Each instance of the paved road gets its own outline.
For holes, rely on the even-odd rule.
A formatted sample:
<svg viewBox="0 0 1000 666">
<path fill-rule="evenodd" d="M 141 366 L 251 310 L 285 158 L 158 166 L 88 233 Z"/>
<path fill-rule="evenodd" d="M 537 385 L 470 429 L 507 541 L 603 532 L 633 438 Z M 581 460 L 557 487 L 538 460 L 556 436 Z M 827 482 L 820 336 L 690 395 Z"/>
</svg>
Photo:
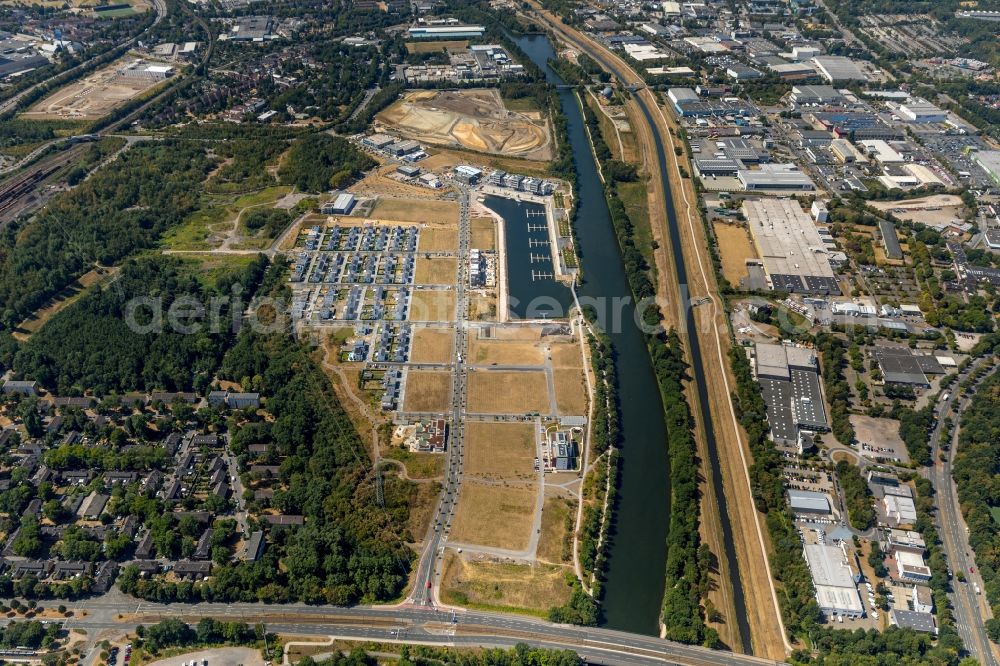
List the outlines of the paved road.
<svg viewBox="0 0 1000 666">
<path fill-rule="evenodd" d="M 467 368 L 464 362 L 467 354 L 468 277 L 468 256 L 471 240 L 470 203 L 470 189 L 463 184 L 452 183 L 458 189 L 460 205 L 458 263 L 456 288 L 456 317 L 454 345 L 455 361 L 450 402 L 451 420 L 449 427 L 447 462 L 443 487 L 420 557 L 414 587 L 409 599 L 412 603 L 425 606 L 433 606 L 438 598 L 443 566 L 444 544 L 450 531 L 457 503 L 464 459 L 464 414 L 466 403 Z"/>
<path fill-rule="evenodd" d="M 75 617 L 67 622 L 69 628 L 86 629 L 93 638 L 105 630 L 131 631 L 139 623 L 151 624 L 169 616 L 192 622 L 205 616 L 256 623 L 264 622 L 270 632 L 304 635 L 335 636 L 353 639 L 445 646 L 484 646 L 509 647 L 519 643 L 574 650 L 595 664 L 650 664 L 673 663 L 688 666 L 766 666 L 775 662 L 749 656 L 675 643 L 657 638 L 604 629 L 558 625 L 534 618 L 473 611 L 456 611 L 417 606 L 343 608 L 326 606 L 242 604 L 160 604 L 139 602 L 116 591 L 99 598 L 65 604 L 78 611 L 86 609 L 86 617 Z"/>
<path fill-rule="evenodd" d="M 967 529 L 962 516 L 952 475 L 952 465 L 958 444 L 959 424 L 962 410 L 968 406 L 970 391 L 963 398 L 956 397 L 956 391 L 951 389 L 947 400 L 939 402 L 936 408 L 938 419 L 931 435 L 933 466 L 922 470 L 922 474 L 930 478 L 936 491 L 937 517 L 939 532 L 948 562 L 954 570 L 964 572 L 967 582 L 959 582 L 956 578 L 952 580 L 953 592 L 949 595 L 955 612 L 956 628 L 970 654 L 985 666 L 997 666 L 997 659 L 985 630 L 984 620 L 989 610 L 988 605 L 981 603 L 984 597 L 976 594 L 973 585 L 977 584 L 983 590 L 983 582 L 978 572 L 968 539 Z M 938 456 L 940 438 L 944 428 L 943 419 L 950 414 L 954 424 L 951 443 L 945 461 Z M 989 359 L 981 359 L 978 363 L 971 365 L 952 386 L 956 387 L 978 367 Z"/>
</svg>

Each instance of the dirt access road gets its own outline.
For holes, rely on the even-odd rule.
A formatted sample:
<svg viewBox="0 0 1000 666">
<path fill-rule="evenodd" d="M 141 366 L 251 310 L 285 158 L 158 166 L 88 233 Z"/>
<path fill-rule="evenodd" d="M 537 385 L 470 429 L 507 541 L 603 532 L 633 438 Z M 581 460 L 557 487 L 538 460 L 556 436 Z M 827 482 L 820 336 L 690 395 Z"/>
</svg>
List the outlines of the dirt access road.
<svg viewBox="0 0 1000 666">
<path fill-rule="evenodd" d="M 660 239 L 668 239 L 669 222 L 663 214 L 652 215 L 666 199 L 655 146 L 655 133 L 661 141 L 667 162 L 667 172 L 675 206 L 684 264 L 688 271 L 687 293 L 679 284 L 668 257 L 657 256 L 658 262 L 664 261 L 659 274 L 674 284 L 663 291 L 672 306 L 665 307 L 668 323 L 683 321 L 688 301 L 707 297 L 711 302 L 700 306 L 693 314 L 697 336 L 704 346 L 700 371 L 706 379 L 708 409 L 711 416 L 725 495 L 733 528 L 733 538 L 741 579 L 732 582 L 743 589 L 754 654 L 783 660 L 791 646 L 787 643 L 768 561 L 769 546 L 762 518 L 754 508 L 748 470 L 751 459 L 745 436 L 736 419 L 730 397 L 735 382 L 729 369 L 728 354 L 731 343 L 724 306 L 719 295 L 708 251 L 708 243 L 695 207 L 696 200 L 690 180 L 680 178 L 670 127 L 675 126 L 651 91 L 644 88 L 641 78 L 620 59 L 599 44 L 565 25 L 531 1 L 537 16 L 566 41 L 598 59 L 624 84 L 641 86 L 637 93 L 653 117 L 653 123 L 645 122 L 642 107 L 634 98 L 628 102 L 630 118 L 641 121 L 635 124 L 650 175 L 651 221 Z M 723 560 L 724 550 L 715 546 L 712 509 L 718 501 L 706 496 L 705 525 L 713 551 Z M 700 412 L 698 394 L 689 388 L 688 396 L 696 417 Z M 698 421 L 699 438 L 704 444 L 705 424 Z M 728 643 L 737 650 L 741 641 L 729 639 Z M 725 630 L 737 623 L 731 614 Z"/>
</svg>

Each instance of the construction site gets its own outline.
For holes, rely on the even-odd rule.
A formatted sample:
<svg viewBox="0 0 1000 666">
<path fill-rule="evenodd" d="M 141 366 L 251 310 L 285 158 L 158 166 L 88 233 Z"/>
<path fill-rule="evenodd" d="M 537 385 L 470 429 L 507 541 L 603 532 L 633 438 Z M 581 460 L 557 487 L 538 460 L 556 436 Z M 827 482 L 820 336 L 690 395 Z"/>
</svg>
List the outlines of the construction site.
<svg viewBox="0 0 1000 666">
<path fill-rule="evenodd" d="M 523 217 L 505 220 L 485 205 L 480 186 L 468 189 L 466 213 L 458 187 L 408 188 L 385 176 L 393 164 L 386 162 L 354 189 L 357 203 L 346 215 L 304 215 L 289 253 L 292 264 L 293 320 L 324 341 L 327 367 L 347 405 L 356 405 L 360 432 L 377 432 L 383 423 L 393 436 L 378 436 L 374 443 L 379 457 L 402 466 L 410 477 L 445 483 L 445 462 L 457 446 L 465 460 L 441 573 L 441 597 L 536 613 L 566 602 L 571 591 L 564 579 L 572 570 L 572 520 L 583 485 L 581 473 L 590 407 L 589 351 L 580 320 L 512 321 L 496 305 L 505 299 L 510 271 L 531 272 L 530 264 L 508 261 L 509 225 L 548 227 L 547 216 Z M 415 513 L 429 520 L 435 497 L 428 493 L 419 497 Z M 484 587 L 487 580 L 505 580 L 498 593 Z"/>
<path fill-rule="evenodd" d="M 25 118 L 46 120 L 60 119 L 97 120 L 121 105 L 149 91 L 165 82 L 175 74 L 175 68 L 168 64 L 132 58 L 125 58 L 78 81 L 68 84 L 37 103 L 21 116 Z"/>
<path fill-rule="evenodd" d="M 555 156 L 549 123 L 537 112 L 516 112 L 508 110 L 496 89 L 471 89 L 456 91 L 410 91 L 398 101 L 376 116 L 376 124 L 386 131 L 390 131 L 414 140 L 434 145 L 454 147 L 477 152 L 538 161 L 549 161 Z"/>
</svg>

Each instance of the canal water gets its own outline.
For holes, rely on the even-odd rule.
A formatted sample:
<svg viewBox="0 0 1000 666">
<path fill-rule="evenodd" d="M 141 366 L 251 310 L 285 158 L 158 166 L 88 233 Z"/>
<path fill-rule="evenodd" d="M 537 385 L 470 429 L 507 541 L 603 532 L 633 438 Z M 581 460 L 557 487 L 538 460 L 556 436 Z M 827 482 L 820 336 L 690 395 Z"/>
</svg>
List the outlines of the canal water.
<svg viewBox="0 0 1000 666">
<path fill-rule="evenodd" d="M 506 263 L 510 315 L 515 319 L 536 319 L 565 317 L 572 304 L 572 293 L 569 287 L 555 279 L 552 254 L 545 210 L 541 204 L 496 196 L 486 196 L 484 204 L 504 219 Z"/>
<path fill-rule="evenodd" d="M 614 230 L 576 96 L 571 89 L 558 90 L 577 173 L 578 212 L 574 225 L 585 283 L 577 291 L 582 302 L 594 302 L 615 347 L 621 409 L 621 462 L 619 491 L 602 605 L 602 624 L 611 628 L 653 635 L 658 633 L 658 619 L 663 597 L 670 496 L 669 491 L 669 466 L 662 402 L 643 335 L 635 323 L 635 310 Z M 544 72 L 550 84 L 565 84 L 546 63 L 556 55 L 545 35 L 526 35 L 513 38 L 519 46 Z"/>
</svg>

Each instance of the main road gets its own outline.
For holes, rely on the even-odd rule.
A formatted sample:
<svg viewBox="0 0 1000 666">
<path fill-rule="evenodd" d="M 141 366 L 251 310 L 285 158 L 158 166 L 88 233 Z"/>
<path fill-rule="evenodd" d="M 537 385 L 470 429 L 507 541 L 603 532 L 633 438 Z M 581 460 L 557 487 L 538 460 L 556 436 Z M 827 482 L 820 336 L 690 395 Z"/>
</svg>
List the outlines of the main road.
<svg viewBox="0 0 1000 666">
<path fill-rule="evenodd" d="M 692 406 L 711 468 L 705 470 L 718 509 L 719 559 L 725 566 L 731 591 L 729 625 L 738 628 L 729 641 L 734 648 L 782 658 L 790 650 L 770 569 L 767 542 L 759 513 L 755 509 L 749 475 L 749 457 L 730 397 L 735 387 L 731 385 L 727 354 L 729 342 L 724 309 L 715 280 L 693 193 L 689 193 L 673 151 L 679 149 L 669 131 L 669 123 L 657 99 L 631 67 L 602 44 L 571 27 L 540 7 L 535 0 L 529 0 L 537 18 L 563 41 L 591 57 L 634 93 L 630 99 L 637 110 L 634 121 L 647 124 L 654 150 L 647 149 L 648 167 L 659 178 L 650 185 L 664 197 L 654 204 L 667 207 L 664 235 L 670 238 L 673 266 L 668 268 L 668 292 L 657 295 L 674 301 L 679 326 L 692 361 L 696 402 Z M 706 303 L 696 317 L 689 304 L 693 300 Z"/>
<path fill-rule="evenodd" d="M 350 640 L 436 645 L 442 647 L 509 647 L 521 643 L 542 647 L 573 650 L 594 664 L 680 664 L 686 666 L 774 666 L 776 662 L 749 656 L 676 643 L 652 637 L 604 629 L 555 624 L 529 617 L 463 610 L 456 611 L 409 605 L 390 607 L 336 607 L 326 606 L 204 603 L 198 604 L 162 604 L 139 601 L 114 591 L 102 597 L 64 604 L 74 610 L 74 616 L 63 623 L 66 629 L 86 630 L 90 637 L 132 631 L 139 624 L 151 624 L 167 618 L 178 618 L 191 623 L 205 617 L 251 624 L 264 623 L 269 632 L 300 635 L 333 636 Z"/>
<path fill-rule="evenodd" d="M 437 602 L 444 563 L 444 549 L 456 508 L 464 460 L 464 418 L 465 414 L 467 369 L 466 363 L 468 298 L 468 260 L 471 238 L 470 206 L 471 196 L 468 185 L 452 182 L 459 196 L 459 257 L 455 286 L 456 297 L 453 353 L 454 357 L 450 404 L 451 418 L 447 443 L 448 457 L 443 487 L 420 556 L 413 589 L 408 600 L 417 605 L 432 606 Z"/>
<path fill-rule="evenodd" d="M 961 413 L 968 406 L 970 391 L 962 396 L 957 396 L 957 390 L 951 389 L 946 400 L 941 400 L 936 407 L 938 419 L 931 436 L 933 465 L 921 472 L 931 480 L 935 490 L 939 533 L 948 562 L 953 569 L 964 574 L 966 583 L 953 579 L 953 592 L 950 596 L 955 612 L 956 628 L 970 654 L 984 666 L 998 666 L 996 656 L 985 630 L 984 619 L 989 611 L 989 605 L 984 603 L 982 595 L 975 592 L 974 585 L 983 590 L 983 583 L 975 565 L 952 474 L 952 465 L 957 448 Z M 950 446 L 943 460 L 938 456 L 940 439 L 944 430 L 944 419 L 950 414 L 954 423 Z M 976 369 L 992 359 L 981 359 L 959 374 L 952 386 L 956 387 Z"/>
</svg>

